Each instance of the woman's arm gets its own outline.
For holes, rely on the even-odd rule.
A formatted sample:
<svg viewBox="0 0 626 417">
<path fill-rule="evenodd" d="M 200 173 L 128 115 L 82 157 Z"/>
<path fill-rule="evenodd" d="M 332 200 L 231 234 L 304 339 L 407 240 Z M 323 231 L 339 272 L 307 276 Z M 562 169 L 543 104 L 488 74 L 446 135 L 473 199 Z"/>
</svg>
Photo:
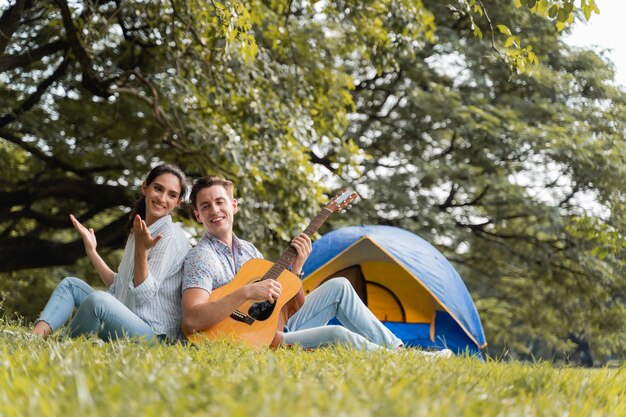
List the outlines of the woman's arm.
<svg viewBox="0 0 626 417">
<path fill-rule="evenodd" d="M 73 225 L 82 237 L 86 252 L 86 253 L 92 264 L 95 268 L 106 287 L 110 287 L 112 285 L 114 277 L 114 273 L 99 255 L 96 250 L 97 246 L 97 242 L 93 228 L 88 229 L 83 226 L 73 215 L 69 215 Z"/>
<path fill-rule="evenodd" d="M 133 231 L 135 246 L 133 257 L 133 274 L 130 278 L 129 293 L 138 305 L 154 301 L 164 281 L 175 274 L 182 274 L 182 267 L 183 261 L 191 246 L 181 230 L 170 222 L 165 224 L 158 230 L 152 232 L 158 236 L 153 238 L 141 220 L 134 219 Z M 171 291 L 175 289 L 171 284 L 167 284 Z"/>
<path fill-rule="evenodd" d="M 148 253 L 149 249 L 153 248 L 162 237 L 160 234 L 153 238 L 150 234 L 146 223 L 137 214 L 133 222 L 133 231 L 135 238 L 134 267 L 134 274 L 133 278 L 134 286 L 136 287 L 142 284 L 148 277 L 150 273 L 148 262 Z"/>
</svg>

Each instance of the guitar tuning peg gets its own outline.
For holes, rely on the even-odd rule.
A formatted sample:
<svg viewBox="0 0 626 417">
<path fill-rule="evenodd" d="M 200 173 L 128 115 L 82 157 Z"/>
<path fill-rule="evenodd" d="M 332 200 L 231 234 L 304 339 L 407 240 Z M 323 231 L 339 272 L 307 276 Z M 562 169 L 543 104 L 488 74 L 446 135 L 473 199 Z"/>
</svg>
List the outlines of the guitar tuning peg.
<svg viewBox="0 0 626 417">
<path fill-rule="evenodd" d="M 347 207 L 347 209 L 351 209 L 352 208 L 352 204 L 349 204 Z"/>
<path fill-rule="evenodd" d="M 341 212 L 342 213 L 346 213 L 346 209 L 342 209 Z"/>
</svg>

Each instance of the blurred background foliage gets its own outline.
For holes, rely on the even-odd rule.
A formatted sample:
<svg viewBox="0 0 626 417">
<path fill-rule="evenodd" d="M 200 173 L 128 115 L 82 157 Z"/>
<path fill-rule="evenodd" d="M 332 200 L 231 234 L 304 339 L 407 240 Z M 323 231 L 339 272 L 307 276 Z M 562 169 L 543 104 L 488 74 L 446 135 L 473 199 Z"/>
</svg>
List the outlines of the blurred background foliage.
<svg viewBox="0 0 626 417">
<path fill-rule="evenodd" d="M 596 52 L 570 47 L 562 39 L 571 24 L 598 11 L 594 1 L 476 1 L 382 0 L 313 2 L 293 0 L 205 1 L 53 1 L 11 0 L 0 4 L 0 279 L 4 313 L 34 320 L 57 281 L 70 274 L 98 283 L 68 220 L 69 212 L 97 231 L 99 247 L 111 266 L 117 264 L 125 237 L 122 228 L 143 177 L 161 160 L 178 164 L 192 179 L 208 173 L 220 173 L 235 180 L 240 206 L 238 235 L 254 242 L 269 258 L 276 256 L 339 186 L 355 187 L 365 199 L 347 215 L 333 217 L 324 230 L 350 224 L 387 224 L 409 229 L 436 245 L 459 270 L 477 304 L 493 356 L 599 364 L 626 355 L 625 250 L 626 201 L 625 94 L 614 82 L 614 67 Z M 194 235 L 198 230 L 188 206 L 177 217 Z"/>
</svg>

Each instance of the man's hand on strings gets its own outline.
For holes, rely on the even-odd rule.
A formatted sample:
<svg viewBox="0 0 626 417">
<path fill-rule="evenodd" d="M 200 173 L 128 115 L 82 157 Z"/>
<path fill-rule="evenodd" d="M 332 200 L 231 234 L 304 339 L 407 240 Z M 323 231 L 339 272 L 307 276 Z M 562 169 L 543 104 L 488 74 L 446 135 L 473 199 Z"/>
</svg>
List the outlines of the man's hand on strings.
<svg viewBox="0 0 626 417">
<path fill-rule="evenodd" d="M 303 232 L 292 240 L 291 245 L 296 251 L 297 255 L 293 261 L 291 266 L 291 270 L 295 275 L 299 275 L 302 267 L 312 251 L 312 243 L 310 237 Z"/>
</svg>

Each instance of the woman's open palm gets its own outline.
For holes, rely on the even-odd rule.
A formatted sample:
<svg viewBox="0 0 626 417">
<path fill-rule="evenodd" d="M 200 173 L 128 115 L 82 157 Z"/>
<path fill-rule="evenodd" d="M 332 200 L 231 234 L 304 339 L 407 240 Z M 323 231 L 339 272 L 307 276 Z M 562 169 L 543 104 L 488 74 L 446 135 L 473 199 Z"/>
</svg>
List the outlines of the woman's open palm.
<svg viewBox="0 0 626 417">
<path fill-rule="evenodd" d="M 97 246 L 97 242 L 93 228 L 88 229 L 81 224 L 71 213 L 70 218 L 75 228 L 79 233 L 82 237 L 85 249 L 88 253 L 96 250 Z"/>
<path fill-rule="evenodd" d="M 157 235 L 156 237 L 152 237 L 144 220 L 142 220 L 140 216 L 137 214 L 133 222 L 133 232 L 135 236 L 135 244 L 136 248 L 141 248 L 145 250 L 148 250 L 155 246 L 162 237 L 161 235 Z"/>
</svg>

